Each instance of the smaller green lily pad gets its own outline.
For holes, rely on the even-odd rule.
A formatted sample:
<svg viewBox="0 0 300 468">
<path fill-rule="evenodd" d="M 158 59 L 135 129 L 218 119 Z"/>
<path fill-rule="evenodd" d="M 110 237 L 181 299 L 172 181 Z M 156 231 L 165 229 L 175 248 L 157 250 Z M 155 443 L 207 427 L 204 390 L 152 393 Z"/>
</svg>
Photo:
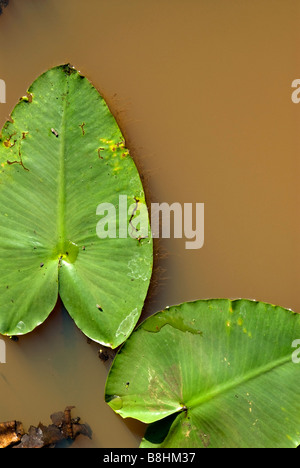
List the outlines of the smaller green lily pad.
<svg viewBox="0 0 300 468">
<path fill-rule="evenodd" d="M 181 304 L 158 313 L 144 321 L 132 334 L 117 354 L 107 380 L 105 398 L 113 410 L 124 418 L 131 417 L 150 424 L 140 447 L 229 448 L 257 448 L 296 447 L 300 442 L 300 400 L 299 395 L 300 365 L 293 362 L 293 342 L 300 338 L 300 315 L 283 308 L 264 303 L 246 300 L 208 300 Z"/>
</svg>

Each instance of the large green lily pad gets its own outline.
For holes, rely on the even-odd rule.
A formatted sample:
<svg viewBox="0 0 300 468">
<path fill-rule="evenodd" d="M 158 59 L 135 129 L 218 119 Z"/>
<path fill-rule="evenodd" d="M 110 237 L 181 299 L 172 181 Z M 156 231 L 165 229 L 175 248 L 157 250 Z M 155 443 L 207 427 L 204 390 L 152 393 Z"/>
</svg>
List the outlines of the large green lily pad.
<svg viewBox="0 0 300 468">
<path fill-rule="evenodd" d="M 51 69 L 39 77 L 16 106 L 1 132 L 0 147 L 0 334 L 15 335 L 28 333 L 45 320 L 54 307 L 59 293 L 66 308 L 80 329 L 92 339 L 111 347 L 116 347 L 128 337 L 140 316 L 149 285 L 152 268 L 152 243 L 150 230 L 143 238 L 126 235 L 126 225 L 132 224 L 139 211 L 138 207 L 145 204 L 145 196 L 137 169 L 126 147 L 121 131 L 104 100 L 90 82 L 72 67 L 65 65 Z M 96 231 L 100 219 L 97 206 L 109 202 L 116 210 L 116 237 L 99 238 Z M 122 214 L 122 235 L 118 235 L 120 225 L 118 211 L 120 197 L 128 204 L 128 213 Z"/>
<path fill-rule="evenodd" d="M 135 418 L 150 424 L 140 447 L 182 447 L 186 448 L 207 447 L 213 448 L 295 447 L 300 443 L 300 365 L 293 361 L 293 343 L 300 338 L 300 315 L 288 310 L 268 304 L 246 300 L 205 300 L 174 306 L 147 319 L 134 331 L 116 356 L 106 384 L 106 400 L 113 410 L 125 418 Z"/>
</svg>

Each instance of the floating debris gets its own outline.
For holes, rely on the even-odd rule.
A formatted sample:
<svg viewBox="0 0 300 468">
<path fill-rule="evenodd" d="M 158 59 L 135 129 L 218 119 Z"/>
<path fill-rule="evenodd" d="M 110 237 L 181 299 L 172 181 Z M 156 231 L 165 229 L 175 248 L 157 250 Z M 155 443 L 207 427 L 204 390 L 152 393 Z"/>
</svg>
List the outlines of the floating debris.
<svg viewBox="0 0 300 468">
<path fill-rule="evenodd" d="M 0 15 L 2 14 L 4 6 L 5 7 L 7 7 L 8 3 L 9 5 L 9 0 L 0 0 Z"/>
<path fill-rule="evenodd" d="M 12 421 L 8 422 L 0 423 L 0 448 L 5 448 L 20 441 L 22 436 L 26 433 L 25 432 L 22 423 L 18 421 Z"/>
<path fill-rule="evenodd" d="M 41 423 L 36 427 L 31 425 L 27 433 L 25 433 L 22 423 L 18 421 L 15 421 L 0 423 L 0 448 L 44 448 L 42 447 L 54 448 L 59 443 L 65 440 L 68 441 L 73 441 L 77 436 L 81 434 L 90 438 L 92 437 L 92 432 L 90 428 L 87 424 L 79 424 L 80 418 L 71 418 L 71 411 L 75 406 L 67 406 L 64 411 L 55 413 L 50 416 L 52 424 L 46 426 Z"/>
</svg>

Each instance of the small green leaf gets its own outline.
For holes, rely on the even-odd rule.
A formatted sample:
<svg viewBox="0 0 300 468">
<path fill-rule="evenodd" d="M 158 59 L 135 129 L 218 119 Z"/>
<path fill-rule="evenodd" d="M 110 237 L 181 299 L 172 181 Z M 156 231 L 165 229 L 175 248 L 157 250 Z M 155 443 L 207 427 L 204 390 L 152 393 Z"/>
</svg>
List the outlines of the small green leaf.
<svg viewBox="0 0 300 468">
<path fill-rule="evenodd" d="M 122 417 L 135 418 L 150 424 L 141 445 L 143 447 L 183 447 L 187 448 L 204 447 L 218 448 L 223 447 L 296 447 L 300 442 L 300 364 L 293 363 L 293 341 L 300 339 L 300 315 L 288 310 L 268 304 L 246 300 L 205 300 L 174 306 L 147 319 L 135 330 L 117 354 L 107 380 L 105 401 Z"/>
<path fill-rule="evenodd" d="M 124 212 L 122 226 L 117 215 L 115 225 L 116 231 L 123 229 L 123 236 L 99 238 L 96 225 L 100 222 L 97 206 L 108 202 L 118 214 L 120 196 L 129 206 L 145 202 L 145 196 L 139 175 L 116 122 L 104 100 L 88 80 L 67 64 L 49 70 L 38 78 L 12 112 L 11 119 L 3 127 L 0 140 L 0 333 L 10 335 L 26 334 L 45 320 L 54 307 L 59 293 L 68 311 L 80 329 L 92 339 L 112 347 L 120 345 L 132 331 L 140 315 L 149 285 L 152 269 L 152 242 L 150 230 L 144 242 L 125 234 L 132 219 L 132 213 Z"/>
</svg>

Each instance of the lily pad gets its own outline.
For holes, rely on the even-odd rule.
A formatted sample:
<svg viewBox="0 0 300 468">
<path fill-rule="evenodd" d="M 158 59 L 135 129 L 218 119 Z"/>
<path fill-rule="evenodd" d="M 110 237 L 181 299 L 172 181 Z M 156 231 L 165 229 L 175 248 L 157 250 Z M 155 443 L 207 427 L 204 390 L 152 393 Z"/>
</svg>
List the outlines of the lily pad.
<svg viewBox="0 0 300 468">
<path fill-rule="evenodd" d="M 117 354 L 106 383 L 106 400 L 113 410 L 124 418 L 131 417 L 150 424 L 140 447 L 215 448 L 257 448 L 296 447 L 300 442 L 300 400 L 299 396 L 300 364 L 293 363 L 293 343 L 300 338 L 300 315 L 283 308 L 264 303 L 246 300 L 219 300 L 215 299 L 192 302 L 174 306 L 147 319 L 135 330 Z"/>
<path fill-rule="evenodd" d="M 0 334 L 17 335 L 28 333 L 45 320 L 53 309 L 59 294 L 66 308 L 80 329 L 90 338 L 112 348 L 116 347 L 128 337 L 140 316 L 149 285 L 152 269 L 152 242 L 150 229 L 143 239 L 126 234 L 126 229 L 138 214 L 138 204 L 146 206 L 144 191 L 137 169 L 125 145 L 124 137 L 104 100 L 88 79 L 67 64 L 49 70 L 39 77 L 20 100 L 2 129 L 0 143 Z M 108 204 L 114 208 L 116 213 L 115 227 L 116 235 L 100 238 L 97 228 L 100 219 L 98 205 Z M 128 205 L 128 212 L 120 214 L 120 200 Z"/>
</svg>

